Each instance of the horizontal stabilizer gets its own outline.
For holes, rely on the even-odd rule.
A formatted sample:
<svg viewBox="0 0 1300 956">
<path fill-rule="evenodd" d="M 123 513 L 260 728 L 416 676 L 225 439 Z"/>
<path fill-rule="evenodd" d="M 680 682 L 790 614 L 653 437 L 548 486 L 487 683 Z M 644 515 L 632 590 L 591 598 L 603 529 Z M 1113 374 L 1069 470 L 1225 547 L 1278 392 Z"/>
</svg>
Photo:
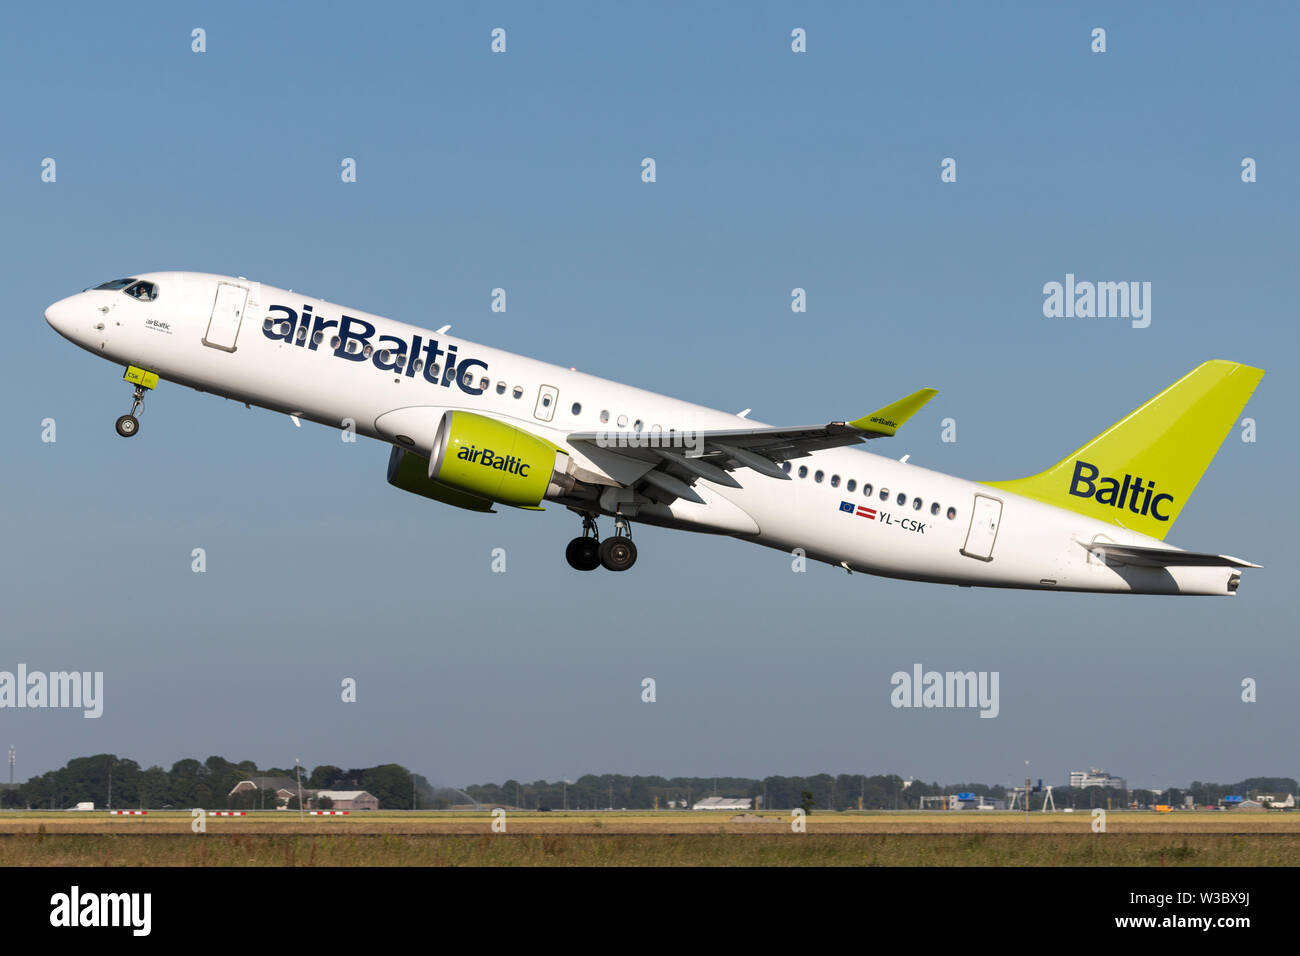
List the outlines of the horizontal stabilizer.
<svg viewBox="0 0 1300 956">
<path fill-rule="evenodd" d="M 1148 567 L 1195 566 L 1258 568 L 1263 566 L 1233 556 L 1180 550 L 1115 544 L 1107 542 L 1098 542 L 1090 545 L 1079 542 L 1094 553 L 1103 553 L 1106 558 L 1125 564 Z"/>
</svg>

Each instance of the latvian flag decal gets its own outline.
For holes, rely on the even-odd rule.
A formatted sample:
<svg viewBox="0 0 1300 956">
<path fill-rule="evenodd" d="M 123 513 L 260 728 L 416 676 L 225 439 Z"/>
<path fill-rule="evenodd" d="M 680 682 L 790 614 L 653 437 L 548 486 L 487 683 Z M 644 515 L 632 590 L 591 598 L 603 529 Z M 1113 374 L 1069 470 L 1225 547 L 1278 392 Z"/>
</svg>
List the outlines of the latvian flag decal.
<svg viewBox="0 0 1300 956">
<path fill-rule="evenodd" d="M 875 509 L 869 508 L 861 505 L 855 506 L 852 502 L 842 501 L 840 505 L 840 510 L 849 514 L 853 514 L 873 520 L 877 518 L 877 513 Z"/>
</svg>

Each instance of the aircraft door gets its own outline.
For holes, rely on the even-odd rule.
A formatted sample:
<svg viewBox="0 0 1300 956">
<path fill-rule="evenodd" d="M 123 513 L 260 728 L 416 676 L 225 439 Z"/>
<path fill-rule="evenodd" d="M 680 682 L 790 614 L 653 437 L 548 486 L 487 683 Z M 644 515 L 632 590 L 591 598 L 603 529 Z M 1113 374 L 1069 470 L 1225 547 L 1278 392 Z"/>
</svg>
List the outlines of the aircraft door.
<svg viewBox="0 0 1300 956">
<path fill-rule="evenodd" d="M 204 345 L 232 352 L 236 350 L 236 343 L 248 294 L 247 288 L 229 283 L 221 282 L 218 286 L 207 332 L 202 340 Z"/>
<path fill-rule="evenodd" d="M 966 541 L 960 553 L 966 556 L 985 561 L 992 561 L 992 550 L 996 539 L 1002 508 L 1002 501 L 982 494 L 975 495 L 971 521 Z"/>
<path fill-rule="evenodd" d="M 535 417 L 542 421 L 550 422 L 553 418 L 558 398 L 558 391 L 555 387 L 548 385 L 541 385 L 535 410 Z"/>
</svg>

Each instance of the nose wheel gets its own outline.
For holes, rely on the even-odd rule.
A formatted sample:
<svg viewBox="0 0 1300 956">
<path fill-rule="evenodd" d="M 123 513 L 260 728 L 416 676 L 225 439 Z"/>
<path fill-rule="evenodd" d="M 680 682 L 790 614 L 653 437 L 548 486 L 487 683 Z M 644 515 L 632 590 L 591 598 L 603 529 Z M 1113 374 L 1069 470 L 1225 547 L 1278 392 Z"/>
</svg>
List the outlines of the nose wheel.
<svg viewBox="0 0 1300 956">
<path fill-rule="evenodd" d="M 145 389 L 142 385 L 137 385 L 134 390 L 133 401 L 131 412 L 118 418 L 115 427 L 118 434 L 123 437 L 132 437 L 138 432 L 139 426 L 138 415 L 143 413 Z"/>
<path fill-rule="evenodd" d="M 586 513 L 583 517 L 583 535 L 569 541 L 565 554 L 568 564 L 576 570 L 590 571 L 602 566 L 610 571 L 623 571 L 628 569 L 636 562 L 637 550 L 630 537 L 630 526 L 622 515 L 616 516 L 614 535 L 600 541 L 594 514 Z"/>
</svg>

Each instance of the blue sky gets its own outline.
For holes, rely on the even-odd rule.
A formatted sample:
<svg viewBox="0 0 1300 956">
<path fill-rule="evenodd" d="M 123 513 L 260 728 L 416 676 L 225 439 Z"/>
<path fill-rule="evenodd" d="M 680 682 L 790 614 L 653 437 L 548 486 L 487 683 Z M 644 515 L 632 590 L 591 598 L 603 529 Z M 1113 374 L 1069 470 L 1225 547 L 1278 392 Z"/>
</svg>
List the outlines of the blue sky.
<svg viewBox="0 0 1300 956">
<path fill-rule="evenodd" d="M 685 774 L 860 772 L 999 782 L 1098 765 L 1147 787 L 1296 772 L 1288 729 L 1296 720 L 1295 581 L 1297 141 L 1296 11 L 1273 5 L 890 6 L 763 4 L 732 11 L 694 6 L 317 4 L 307 8 L 157 3 L 122 12 L 96 6 L 15 9 L 0 48 L 8 136 L 0 153 L 0 209 L 8 299 L 0 569 L 5 612 L 0 668 L 104 670 L 105 714 L 0 711 L 22 779 L 81 755 L 109 750 L 148 764 L 216 753 L 270 765 L 403 763 L 445 784 L 603 772 Z M 171 268 L 238 274 L 598 374 L 781 425 L 853 417 L 926 384 L 942 393 L 887 451 L 967 478 L 1012 478 L 1049 465 L 1205 359 L 1227 357 L 1268 369 L 1249 409 L 1259 440 L 1230 436 L 1168 540 L 1260 561 L 1235 600 L 1102 597 L 951 589 L 813 569 L 792 575 L 788 556 L 738 543 L 641 528 L 633 573 L 577 575 L 561 551 L 578 526 L 566 511 L 469 515 L 386 486 L 386 448 L 167 384 L 150 399 L 140 435 L 126 443 L 111 428 L 130 400 L 119 371 L 59 338 L 40 318 L 47 303 L 117 275 Z M 920 660 L 927 668 L 1000 671 L 1001 714 L 892 709 L 888 676 Z M 1152 282 L 1152 322 L 1044 318 L 1042 285 L 1065 278 Z M 1241 678 L 1259 680 L 1258 702 L 1240 701 Z M 494 547 L 507 548 L 507 574 L 489 572 Z M 957 159 L 957 183 L 939 182 L 942 158 Z M 807 289 L 808 312 L 791 313 L 791 288 Z M 358 680 L 357 703 L 339 701 L 344 676 Z M 506 29 L 507 53 L 489 52 L 492 28 Z M 1258 161 L 1258 182 L 1241 182 L 1242 157 Z M 340 182 L 342 158 L 357 160 L 357 183 Z M 939 441 L 944 417 L 958 421 L 958 442 Z M 192 548 L 207 550 L 207 573 L 190 572 Z M 1107 52 L 1090 52 L 1092 28 L 1107 29 Z M 488 309 L 496 286 L 508 290 L 507 313 Z M 657 703 L 640 702 L 645 676 L 657 679 Z M 793 28 L 806 29 L 808 53 L 790 51 Z M 192 28 L 206 30 L 207 52 L 191 53 Z M 657 183 L 639 178 L 645 156 L 657 160 Z M 56 419 L 57 442 L 41 442 L 42 419 Z M 57 182 L 41 182 L 43 158 L 57 161 Z"/>
</svg>

